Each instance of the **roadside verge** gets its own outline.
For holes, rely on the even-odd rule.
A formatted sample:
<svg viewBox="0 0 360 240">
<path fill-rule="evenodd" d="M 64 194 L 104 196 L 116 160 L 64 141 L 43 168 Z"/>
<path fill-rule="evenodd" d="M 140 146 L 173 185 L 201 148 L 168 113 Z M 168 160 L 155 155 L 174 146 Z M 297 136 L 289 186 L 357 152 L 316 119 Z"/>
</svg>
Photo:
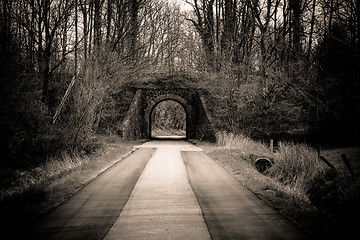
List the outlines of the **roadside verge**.
<svg viewBox="0 0 360 240">
<path fill-rule="evenodd" d="M 20 230 L 22 226 L 27 226 L 36 222 L 48 213 L 60 205 L 93 180 L 109 168 L 129 155 L 136 150 L 136 146 L 142 143 L 138 141 L 122 141 L 118 138 L 113 138 L 101 137 L 101 141 L 104 141 L 103 147 L 99 150 L 92 154 L 79 159 L 77 164 L 72 167 L 65 168 L 57 174 L 49 178 L 43 180 L 38 184 L 20 193 L 14 194 L 10 197 L 4 198 L 0 203 L 0 211 L 1 215 L 0 222 L 5 229 L 10 229 L 15 227 Z"/>
</svg>

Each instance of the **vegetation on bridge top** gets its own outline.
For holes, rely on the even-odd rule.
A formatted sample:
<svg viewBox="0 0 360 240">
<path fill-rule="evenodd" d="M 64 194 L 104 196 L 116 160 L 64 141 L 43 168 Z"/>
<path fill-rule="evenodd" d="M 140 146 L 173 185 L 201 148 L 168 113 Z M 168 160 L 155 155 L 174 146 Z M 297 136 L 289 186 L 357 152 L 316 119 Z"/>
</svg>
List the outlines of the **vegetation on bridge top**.
<svg viewBox="0 0 360 240">
<path fill-rule="evenodd" d="M 201 78 L 197 75 L 180 71 L 169 74 L 169 71 L 163 72 L 151 72 L 148 74 L 143 74 L 134 85 L 139 88 L 195 88 L 193 89 L 201 88 Z"/>
</svg>

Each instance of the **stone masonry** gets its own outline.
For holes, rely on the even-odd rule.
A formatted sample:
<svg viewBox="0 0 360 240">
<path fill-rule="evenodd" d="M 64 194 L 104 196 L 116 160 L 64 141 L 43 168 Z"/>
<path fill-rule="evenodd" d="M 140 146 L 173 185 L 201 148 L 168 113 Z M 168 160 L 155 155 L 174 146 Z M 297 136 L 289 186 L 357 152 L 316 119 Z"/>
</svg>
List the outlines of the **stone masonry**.
<svg viewBox="0 0 360 240">
<path fill-rule="evenodd" d="M 153 109 L 162 101 L 171 100 L 175 101 L 182 105 L 186 113 L 186 139 L 195 139 L 213 142 L 216 140 L 213 128 L 211 117 L 202 93 L 203 90 L 199 88 L 172 86 L 157 86 L 151 85 L 149 86 L 140 86 L 136 88 L 137 90 L 132 102 L 123 121 L 119 132 L 122 137 L 126 139 L 149 139 L 151 136 L 151 122 L 150 120 Z"/>
</svg>

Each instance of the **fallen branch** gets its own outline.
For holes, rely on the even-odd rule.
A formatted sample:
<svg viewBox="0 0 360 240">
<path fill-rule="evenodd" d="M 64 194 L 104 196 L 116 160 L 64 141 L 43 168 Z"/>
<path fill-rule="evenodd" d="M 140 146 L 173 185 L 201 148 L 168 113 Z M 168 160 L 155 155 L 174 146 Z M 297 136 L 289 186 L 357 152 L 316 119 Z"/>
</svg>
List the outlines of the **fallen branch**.
<svg viewBox="0 0 360 240">
<path fill-rule="evenodd" d="M 72 79 L 62 99 L 53 117 L 52 125 L 53 123 L 54 125 L 62 109 L 69 94 L 76 80 L 77 74 L 75 74 Z"/>
</svg>

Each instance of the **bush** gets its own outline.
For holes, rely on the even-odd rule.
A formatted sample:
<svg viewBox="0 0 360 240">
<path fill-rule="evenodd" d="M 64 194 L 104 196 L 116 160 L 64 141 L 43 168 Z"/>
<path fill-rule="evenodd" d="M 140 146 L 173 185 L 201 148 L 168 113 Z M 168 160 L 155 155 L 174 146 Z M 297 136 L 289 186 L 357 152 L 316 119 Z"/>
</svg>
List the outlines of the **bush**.
<svg viewBox="0 0 360 240">
<path fill-rule="evenodd" d="M 115 102 L 113 98 L 122 86 L 125 78 L 129 73 L 124 63 L 120 61 L 117 53 L 112 52 L 105 48 L 104 51 L 100 51 L 93 55 L 88 57 L 87 61 L 82 63 L 82 68 L 73 86 L 69 97 L 57 123 L 57 127 L 65 129 L 67 133 L 65 137 L 72 146 L 80 150 L 86 149 L 92 144 L 93 136 L 97 131 L 101 120 L 103 120 L 102 126 L 109 127 L 117 123 L 113 123 L 116 119 L 109 116 L 117 116 L 116 111 L 120 111 L 114 106 Z"/>
<path fill-rule="evenodd" d="M 340 196 L 339 191 L 339 187 L 333 176 L 335 174 L 331 171 L 327 171 L 320 173 L 312 179 L 307 182 L 306 189 L 306 193 L 308 196 L 310 201 L 316 206 L 323 209 L 331 209 L 339 205 Z"/>
<path fill-rule="evenodd" d="M 352 179 L 346 169 L 337 167 L 337 171 L 332 170 L 328 170 L 320 173 L 315 177 L 309 181 L 306 187 L 306 190 L 310 200 L 313 204 L 319 208 L 326 210 L 343 214 L 346 213 L 343 211 L 359 211 L 360 209 L 357 202 L 360 200 L 360 196 L 359 192 L 360 188 L 360 179 Z"/>
<path fill-rule="evenodd" d="M 276 179 L 286 185 L 288 185 L 305 193 L 306 185 L 315 178 L 324 173 L 325 169 L 324 164 L 318 160 L 317 154 L 315 150 L 304 144 L 284 143 L 280 143 L 276 158 L 275 158 L 273 167 L 268 170 L 268 175 Z"/>
<path fill-rule="evenodd" d="M 67 149 L 91 152 L 94 147 L 93 136 L 96 131 L 104 103 L 105 97 L 109 95 L 109 90 L 115 84 L 121 85 L 121 70 L 115 54 L 108 53 L 101 55 L 89 57 L 87 62 L 82 64 L 83 70 L 78 76 L 67 100 L 55 124 L 52 123 L 52 118 L 71 79 L 71 75 L 54 73 L 51 75 L 49 89 L 51 95 L 46 103 L 41 101 L 42 93 L 42 83 L 37 74 L 21 73 L 3 76 L 0 94 L 2 102 L 0 106 L 1 117 L 0 122 L 0 167 L 27 168 L 39 165 L 49 157 L 57 154 Z"/>
<path fill-rule="evenodd" d="M 41 96 L 41 92 L 39 88 L 39 79 L 34 75 L 21 75 L 8 80 L 7 84 L 2 89 L 1 93 L 5 103 L 0 106 L 2 114 L 0 121 L 0 145 L 1 165 L 23 168 L 29 165 L 37 164 L 40 159 L 47 155 L 60 148 L 58 141 L 61 140 L 61 135 L 56 127 L 51 124 L 51 112 L 46 104 L 40 101 Z"/>
<path fill-rule="evenodd" d="M 241 158 L 254 165 L 255 158 L 264 157 L 269 159 L 275 164 L 263 173 L 282 184 L 290 188 L 299 195 L 303 196 L 307 195 L 312 197 L 312 192 L 316 192 L 314 185 L 319 186 L 315 183 L 321 179 L 325 180 L 325 175 L 328 176 L 325 171 L 326 167 L 322 162 L 318 160 L 316 151 L 310 147 L 304 144 L 285 143 L 280 142 L 276 153 L 271 152 L 269 148 L 263 144 L 246 137 L 232 133 L 222 132 L 216 133 L 217 141 L 217 146 L 221 148 L 240 150 Z M 334 187 L 330 185 L 326 187 Z"/>
</svg>

